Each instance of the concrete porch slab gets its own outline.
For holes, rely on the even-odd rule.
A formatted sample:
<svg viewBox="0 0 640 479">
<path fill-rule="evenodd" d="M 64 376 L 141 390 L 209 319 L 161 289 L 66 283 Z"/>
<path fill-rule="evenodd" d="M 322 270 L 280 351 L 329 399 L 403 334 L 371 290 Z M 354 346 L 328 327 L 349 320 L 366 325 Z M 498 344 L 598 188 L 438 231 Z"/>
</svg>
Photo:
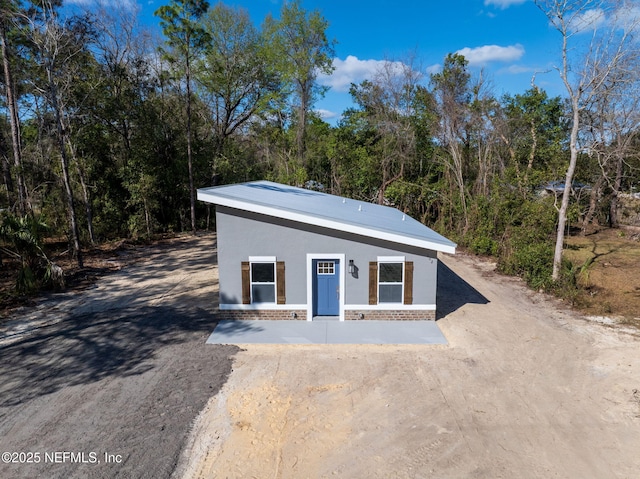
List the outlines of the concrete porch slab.
<svg viewBox="0 0 640 479">
<path fill-rule="evenodd" d="M 259 320 L 221 320 L 217 325 L 207 341 L 208 344 L 448 344 L 436 322 L 432 321 L 326 321 L 281 321 Z"/>
</svg>

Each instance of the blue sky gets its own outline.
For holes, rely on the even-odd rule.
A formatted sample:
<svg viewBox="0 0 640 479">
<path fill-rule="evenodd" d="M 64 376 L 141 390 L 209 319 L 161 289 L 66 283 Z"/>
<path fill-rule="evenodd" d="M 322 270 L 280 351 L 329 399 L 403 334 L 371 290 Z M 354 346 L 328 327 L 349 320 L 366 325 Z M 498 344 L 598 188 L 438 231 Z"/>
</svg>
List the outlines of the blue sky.
<svg viewBox="0 0 640 479">
<path fill-rule="evenodd" d="M 351 103 L 348 91 L 351 82 L 359 82 L 372 76 L 382 61 L 405 61 L 411 56 L 427 82 L 430 73 L 439 70 L 447 53 L 460 52 L 469 60 L 472 73 L 478 75 L 482 69 L 485 78 L 491 82 L 495 95 L 522 93 L 530 87 L 532 76 L 536 71 L 536 83 L 553 95 L 563 94 L 557 73 L 552 68 L 558 58 L 560 36 L 550 27 L 547 19 L 531 0 L 303 0 L 302 6 L 307 10 L 318 10 L 329 23 L 328 38 L 336 40 L 334 65 L 336 69 L 331 77 L 320 79 L 331 90 L 315 105 L 332 124 Z M 269 11 L 278 18 L 282 0 L 229 0 L 226 5 L 245 7 L 256 24 L 260 24 Z"/>
<path fill-rule="evenodd" d="M 426 83 L 430 73 L 437 71 L 447 53 L 460 52 L 469 60 L 471 73 L 477 75 L 481 72 L 490 83 L 495 95 L 522 93 L 531 86 L 532 75 L 536 74 L 536 84 L 552 95 L 563 95 L 563 90 L 557 73 L 552 67 L 559 59 L 560 35 L 550 27 L 547 19 L 531 0 L 450 0 L 444 1 L 416 0 L 303 0 L 302 5 L 307 11 L 318 10 L 329 23 L 328 38 L 336 40 L 334 65 L 336 69 L 332 76 L 320 81 L 331 89 L 315 106 L 329 122 L 335 123 L 343 111 L 351 105 L 348 89 L 351 82 L 357 83 L 372 76 L 383 61 L 403 61 L 411 56 L 415 57 L 414 64 L 423 75 Z M 259 26 L 269 11 L 278 18 L 283 0 L 227 0 L 226 5 L 244 7 Z M 158 22 L 152 13 L 160 6 L 169 2 L 161 0 L 138 1 L 142 23 L 157 26 Z M 72 2 L 83 3 L 91 0 L 68 0 Z M 114 0 L 127 3 L 134 0 Z"/>
</svg>

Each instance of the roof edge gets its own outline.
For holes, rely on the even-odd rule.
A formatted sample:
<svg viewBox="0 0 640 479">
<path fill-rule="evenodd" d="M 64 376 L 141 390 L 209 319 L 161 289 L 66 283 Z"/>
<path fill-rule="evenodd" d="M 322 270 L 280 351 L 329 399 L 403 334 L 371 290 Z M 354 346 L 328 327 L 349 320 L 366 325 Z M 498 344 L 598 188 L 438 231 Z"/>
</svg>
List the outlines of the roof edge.
<svg viewBox="0 0 640 479">
<path fill-rule="evenodd" d="M 445 244 L 434 241 L 424 240 L 401 234 L 386 232 L 327 218 L 313 217 L 300 213 L 288 211 L 285 215 L 281 209 L 253 202 L 244 201 L 213 193 L 204 189 L 197 189 L 197 200 L 237 209 L 249 211 L 273 217 L 295 221 L 300 223 L 319 226 L 340 231 L 345 231 L 363 236 L 379 239 L 444 253 L 455 254 L 457 245 L 449 240 L 449 244 Z"/>
</svg>

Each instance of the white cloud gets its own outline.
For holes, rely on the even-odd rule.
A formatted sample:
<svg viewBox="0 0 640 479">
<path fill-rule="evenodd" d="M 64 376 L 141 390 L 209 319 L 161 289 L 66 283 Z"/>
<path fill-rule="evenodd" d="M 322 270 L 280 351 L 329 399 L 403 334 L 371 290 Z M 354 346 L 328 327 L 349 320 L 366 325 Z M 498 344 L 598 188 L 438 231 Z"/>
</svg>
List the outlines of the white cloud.
<svg viewBox="0 0 640 479">
<path fill-rule="evenodd" d="M 627 32 L 631 32 L 637 34 L 640 32 L 640 6 L 624 5 L 617 11 L 611 21 L 614 27 L 620 28 Z"/>
<path fill-rule="evenodd" d="M 608 12 L 601 8 L 585 9 L 577 8 L 571 15 L 567 14 L 564 20 L 570 33 L 576 34 L 587 33 L 591 33 L 600 28 L 607 28 L 620 29 L 627 32 L 636 33 L 640 32 L 640 7 L 632 3 L 622 5 L 616 9 L 610 9 Z M 560 18 L 556 18 L 551 22 L 554 26 L 560 23 Z"/>
<path fill-rule="evenodd" d="M 121 9 L 129 11 L 134 11 L 137 7 L 136 0 L 66 0 L 66 3 L 87 9 L 94 9 L 98 8 L 111 9 Z"/>
<path fill-rule="evenodd" d="M 485 0 L 484 5 L 487 6 L 494 6 L 503 9 L 505 9 L 513 5 L 518 5 L 523 3 L 527 0 Z"/>
<path fill-rule="evenodd" d="M 606 22 L 606 17 L 605 13 L 602 9 L 598 8 L 596 9 L 590 9 L 575 14 L 574 16 L 570 18 L 568 26 L 571 31 L 577 33 L 595 30 Z"/>
<path fill-rule="evenodd" d="M 512 65 L 502 70 L 500 70 L 510 74 L 514 74 L 533 73 L 541 70 L 538 69 L 533 67 L 529 67 L 520 65 Z"/>
<path fill-rule="evenodd" d="M 523 46 L 519 44 L 505 47 L 495 45 L 488 45 L 472 48 L 466 47 L 457 51 L 456 53 L 464 56 L 469 63 L 470 66 L 481 66 L 491 62 L 510 62 L 519 60 L 524 55 L 525 51 Z"/>
<path fill-rule="evenodd" d="M 440 64 L 435 64 L 428 66 L 426 69 L 427 74 L 431 75 L 434 74 L 440 73 L 442 70 L 442 65 Z"/>
<path fill-rule="evenodd" d="M 339 117 L 340 115 L 336 113 L 329 110 L 323 109 L 316 109 L 315 112 L 319 117 L 325 120 Z"/>
<path fill-rule="evenodd" d="M 386 66 L 391 66 L 392 70 L 396 69 L 400 72 L 404 70 L 404 65 L 400 62 L 390 62 L 383 60 L 361 60 L 354 56 L 350 55 L 344 60 L 335 57 L 333 61 L 334 70 L 331 75 L 319 74 L 317 79 L 321 85 L 330 87 L 337 91 L 345 92 L 349 90 L 351 83 L 357 84 L 367 79 L 372 79 Z"/>
</svg>

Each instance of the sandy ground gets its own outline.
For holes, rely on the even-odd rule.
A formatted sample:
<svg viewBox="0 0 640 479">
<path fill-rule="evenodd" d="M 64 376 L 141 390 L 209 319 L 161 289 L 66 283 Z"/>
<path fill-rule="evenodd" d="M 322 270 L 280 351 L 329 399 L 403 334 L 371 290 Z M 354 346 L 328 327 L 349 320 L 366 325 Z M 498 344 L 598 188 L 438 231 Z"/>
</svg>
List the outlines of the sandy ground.
<svg viewBox="0 0 640 479">
<path fill-rule="evenodd" d="M 518 281 L 493 274 L 493 266 L 475 258 L 447 255 L 439 272 L 439 324 L 451 344 L 444 346 L 247 346 L 242 349 L 204 344 L 217 319 L 213 308 L 217 287 L 214 236 L 181 239 L 149 249 L 147 260 L 107 276 L 86 292 L 61 294 L 19 311 L 0 325 L 0 452 L 40 452 L 40 463 L 0 463 L 0 478 L 166 478 L 377 478 L 639 478 L 640 466 L 640 341 L 633 331 L 591 321 L 564 310 L 561 304 L 525 289 Z M 84 453 L 84 463 L 59 454 L 45 461 L 44 453 Z"/>
<path fill-rule="evenodd" d="M 238 348 L 231 346 L 210 347 L 204 343 L 217 321 L 212 306 L 217 286 L 216 272 L 211 266 L 215 260 L 214 235 L 178 239 L 148 248 L 145 252 L 147 259 L 103 278 L 90 290 L 52 295 L 32 307 L 21 308 L 0 324 L 0 478 L 167 478 L 174 470 L 194 421 L 211 396 L 217 393 L 231 371 L 232 357 Z"/>
<path fill-rule="evenodd" d="M 590 321 L 562 308 L 562 304 L 524 288 L 519 281 L 494 274 L 492 265 L 470 257 L 446 255 L 439 279 L 439 324 L 450 346 L 248 346 L 235 356 L 233 371 L 219 394 L 211 398 L 195 424 L 175 477 L 199 478 L 639 478 L 640 471 L 640 342 L 634 332 Z"/>
</svg>

